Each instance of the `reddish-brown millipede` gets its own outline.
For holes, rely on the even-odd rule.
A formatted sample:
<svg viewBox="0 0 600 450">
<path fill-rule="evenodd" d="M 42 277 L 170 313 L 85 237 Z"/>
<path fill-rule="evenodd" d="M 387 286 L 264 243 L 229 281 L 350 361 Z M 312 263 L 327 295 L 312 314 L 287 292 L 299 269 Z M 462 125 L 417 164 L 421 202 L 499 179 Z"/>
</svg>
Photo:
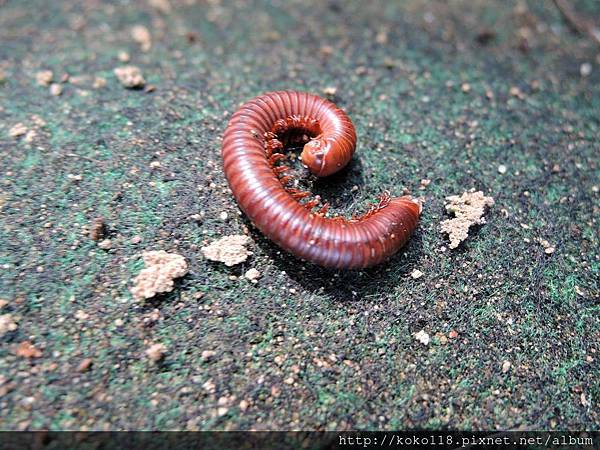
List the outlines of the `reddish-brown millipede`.
<svg viewBox="0 0 600 450">
<path fill-rule="evenodd" d="M 265 235 L 284 249 L 298 257 L 326 267 L 341 268 L 363 268 L 378 264 L 397 252 L 408 240 L 417 225 L 421 209 L 420 203 L 407 196 L 392 199 L 387 193 L 380 196 L 379 203 L 362 216 L 348 220 L 340 217 L 331 218 L 325 217 L 328 205 L 323 205 L 316 211 L 320 199 L 309 200 L 310 193 L 292 187 L 291 177 L 285 173 L 289 169 L 279 163 L 287 158 L 282 152 L 288 143 L 300 142 L 305 144 L 301 156 L 303 164 L 316 176 L 327 176 L 343 168 L 351 159 L 355 149 L 356 137 L 354 126 L 346 114 L 329 101 L 308 93 L 292 91 L 280 91 L 261 95 L 244 104 L 231 118 L 223 137 L 222 152 L 225 174 L 233 194 L 242 210 Z"/>
</svg>

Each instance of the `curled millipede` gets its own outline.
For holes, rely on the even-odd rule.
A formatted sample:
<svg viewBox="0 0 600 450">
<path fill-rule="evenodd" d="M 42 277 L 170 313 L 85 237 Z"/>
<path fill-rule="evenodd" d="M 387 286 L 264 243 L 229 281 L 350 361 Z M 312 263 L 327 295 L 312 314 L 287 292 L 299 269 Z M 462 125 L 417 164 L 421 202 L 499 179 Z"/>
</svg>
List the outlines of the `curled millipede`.
<svg viewBox="0 0 600 450">
<path fill-rule="evenodd" d="M 284 249 L 298 257 L 326 267 L 341 268 L 362 268 L 375 265 L 390 257 L 407 242 L 417 225 L 421 210 L 421 204 L 409 196 L 393 198 L 387 193 L 382 194 L 375 205 L 363 215 L 351 219 L 325 217 L 329 204 L 321 204 L 320 197 L 312 198 L 310 192 L 299 190 L 283 162 L 288 158 L 282 152 L 291 146 L 303 144 L 302 163 L 316 176 L 328 176 L 343 168 L 351 159 L 355 149 L 356 137 L 354 126 L 346 114 L 329 101 L 308 93 L 292 91 L 280 91 L 261 95 L 244 104 L 231 118 L 223 137 L 222 152 L 225 174 L 233 194 L 242 210 L 265 235 Z"/>
</svg>

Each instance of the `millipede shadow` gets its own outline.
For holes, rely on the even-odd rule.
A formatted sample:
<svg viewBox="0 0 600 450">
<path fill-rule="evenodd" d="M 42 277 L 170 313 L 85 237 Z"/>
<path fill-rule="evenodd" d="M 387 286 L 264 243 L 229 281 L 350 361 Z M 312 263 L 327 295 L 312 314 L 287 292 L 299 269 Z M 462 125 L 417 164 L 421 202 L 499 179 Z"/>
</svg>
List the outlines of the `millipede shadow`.
<svg viewBox="0 0 600 450">
<path fill-rule="evenodd" d="M 253 238 L 264 252 L 270 257 L 279 270 L 285 271 L 288 276 L 302 286 L 305 290 L 317 294 L 324 294 L 334 301 L 353 302 L 376 301 L 380 293 L 389 293 L 411 272 L 416 265 L 422 252 L 422 236 L 421 231 L 417 229 L 405 247 L 387 261 L 374 267 L 360 270 L 338 269 L 328 269 L 300 259 L 284 251 L 265 237 L 255 228 L 251 226 L 251 233 Z"/>
<path fill-rule="evenodd" d="M 364 179 L 362 175 L 362 164 L 359 158 L 352 158 L 346 167 L 333 175 L 323 178 L 317 178 L 313 183 L 312 190 L 313 194 L 322 196 L 323 200 L 329 202 L 334 210 L 342 210 L 350 206 L 354 201 L 354 193 L 352 189 L 355 185 L 360 191 L 364 185 Z"/>
</svg>

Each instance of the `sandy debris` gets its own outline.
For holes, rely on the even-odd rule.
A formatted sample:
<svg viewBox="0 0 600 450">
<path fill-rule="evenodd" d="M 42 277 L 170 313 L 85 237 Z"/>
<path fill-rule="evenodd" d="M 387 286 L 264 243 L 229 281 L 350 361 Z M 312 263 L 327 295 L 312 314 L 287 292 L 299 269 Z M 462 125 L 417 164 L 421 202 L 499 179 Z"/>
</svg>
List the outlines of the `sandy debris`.
<svg viewBox="0 0 600 450">
<path fill-rule="evenodd" d="M 153 297 L 159 293 L 163 293 L 172 291 L 174 287 L 174 279 L 184 276 L 188 271 L 188 266 L 184 257 L 178 254 L 161 251 L 145 251 L 142 256 L 146 267 L 133 279 L 134 285 L 130 291 L 136 300 L 141 300 Z"/>
<path fill-rule="evenodd" d="M 36 81 L 38 85 L 43 86 L 48 86 L 52 83 L 54 76 L 53 72 L 50 70 L 43 70 L 36 73 Z"/>
<path fill-rule="evenodd" d="M 417 340 L 424 345 L 428 345 L 430 341 L 430 337 L 428 333 L 427 333 L 423 330 L 420 331 L 414 335 L 416 340 Z"/>
<path fill-rule="evenodd" d="M 42 352 L 38 349 L 33 346 L 30 341 L 22 341 L 16 349 L 15 354 L 20 357 L 29 358 L 38 358 L 42 356 Z"/>
<path fill-rule="evenodd" d="M 510 361 L 505 360 L 502 365 L 502 369 L 501 367 L 502 373 L 506 373 L 510 370 L 511 366 L 511 365 Z"/>
<path fill-rule="evenodd" d="M 449 213 L 453 213 L 456 217 L 452 219 L 448 219 L 441 222 L 441 231 L 449 235 L 451 249 L 455 248 L 468 237 L 468 231 L 471 226 L 477 224 L 485 224 L 484 212 L 486 206 L 489 207 L 495 204 L 493 198 L 484 196 L 483 192 L 472 190 L 468 192 L 465 192 L 460 196 L 455 195 L 447 197 L 448 203 L 445 208 Z"/>
<path fill-rule="evenodd" d="M 153 344 L 147 348 L 145 352 L 149 359 L 155 363 L 161 361 L 164 357 L 167 350 L 164 344 L 156 343 L 158 344 Z"/>
<path fill-rule="evenodd" d="M 251 268 L 245 273 L 244 277 L 254 283 L 256 283 L 261 274 L 257 269 L 253 268 Z"/>
<path fill-rule="evenodd" d="M 17 138 L 26 134 L 28 130 L 28 128 L 22 123 L 18 123 L 9 129 L 9 137 L 13 138 Z"/>
<path fill-rule="evenodd" d="M 13 317 L 12 314 L 4 314 L 0 316 L 0 337 L 4 336 L 7 332 L 14 331 L 18 328 L 18 326 Z"/>
<path fill-rule="evenodd" d="M 130 89 L 142 88 L 145 84 L 145 80 L 143 77 L 139 68 L 135 66 L 122 66 L 114 69 L 114 73 L 124 87 Z"/>
<path fill-rule="evenodd" d="M 251 253 L 245 248 L 250 242 L 250 237 L 243 235 L 232 235 L 223 237 L 207 246 L 200 248 L 205 258 L 214 261 L 222 262 L 229 267 L 240 263 L 246 260 Z"/>
<path fill-rule="evenodd" d="M 145 26 L 141 25 L 135 25 L 131 30 L 131 36 L 134 41 L 139 44 L 142 51 L 146 52 L 151 49 L 152 44 L 151 35 L 149 31 Z"/>
</svg>

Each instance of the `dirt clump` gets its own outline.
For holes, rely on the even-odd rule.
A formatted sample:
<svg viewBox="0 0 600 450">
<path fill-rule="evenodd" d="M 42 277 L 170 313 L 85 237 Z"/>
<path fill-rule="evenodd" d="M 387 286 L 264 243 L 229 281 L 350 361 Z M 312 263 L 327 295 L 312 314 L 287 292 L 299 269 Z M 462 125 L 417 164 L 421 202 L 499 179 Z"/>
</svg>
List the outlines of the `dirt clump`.
<svg viewBox="0 0 600 450">
<path fill-rule="evenodd" d="M 445 220 L 441 222 L 441 232 L 449 234 L 450 243 L 449 248 L 454 249 L 468 237 L 468 230 L 473 225 L 486 223 L 484 216 L 485 208 L 493 205 L 494 201 L 492 197 L 487 197 L 480 191 L 471 190 L 460 195 L 454 195 L 447 197 L 448 202 L 445 207 L 448 212 L 454 214 L 455 218 Z"/>
<path fill-rule="evenodd" d="M 145 251 L 142 256 L 146 267 L 133 279 L 134 285 L 130 290 L 133 296 L 137 300 L 142 300 L 150 298 L 160 293 L 171 292 L 174 287 L 174 280 L 183 276 L 188 273 L 188 266 L 184 257 L 178 254 L 161 251 Z"/>
<path fill-rule="evenodd" d="M 251 253 L 245 248 L 250 242 L 250 237 L 243 235 L 233 235 L 223 237 L 207 246 L 201 248 L 204 257 L 210 260 L 224 263 L 228 266 L 232 266 L 240 263 L 246 260 Z"/>
</svg>

